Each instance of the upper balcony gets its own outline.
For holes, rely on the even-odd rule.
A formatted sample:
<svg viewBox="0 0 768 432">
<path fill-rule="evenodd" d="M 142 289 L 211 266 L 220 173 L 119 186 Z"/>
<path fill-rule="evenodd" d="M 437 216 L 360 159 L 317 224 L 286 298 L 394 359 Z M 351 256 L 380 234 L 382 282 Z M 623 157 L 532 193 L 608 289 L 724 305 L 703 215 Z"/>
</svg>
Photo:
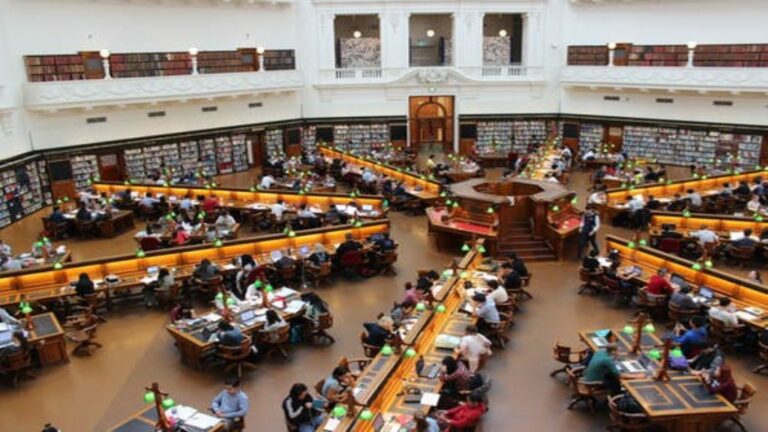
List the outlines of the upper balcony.
<svg viewBox="0 0 768 432">
<path fill-rule="evenodd" d="M 102 106 L 122 106 L 130 104 L 207 98 L 232 97 L 269 92 L 294 90 L 303 86 L 303 77 L 296 70 L 293 50 L 266 50 L 259 48 L 201 52 L 191 47 L 190 52 L 113 54 L 106 50 L 99 52 L 82 52 L 72 55 L 38 56 L 25 56 L 29 82 L 24 87 L 25 106 L 30 110 L 54 110 Z"/>
<path fill-rule="evenodd" d="M 570 46 L 568 52 L 568 65 L 561 71 L 560 82 L 567 87 L 626 89 L 707 92 L 752 93 L 768 94 L 768 44 L 736 45 L 698 45 L 694 41 L 684 45 L 644 46 L 625 43 L 590 46 Z"/>
<path fill-rule="evenodd" d="M 454 67 L 447 66 L 439 67 L 382 68 L 351 68 L 322 70 L 316 87 L 323 88 L 357 86 L 364 86 L 373 84 L 389 86 L 414 84 L 418 85 L 472 84 L 481 85 L 490 85 L 522 83 L 528 84 L 545 81 L 544 68 L 515 65 L 508 66 Z"/>
</svg>

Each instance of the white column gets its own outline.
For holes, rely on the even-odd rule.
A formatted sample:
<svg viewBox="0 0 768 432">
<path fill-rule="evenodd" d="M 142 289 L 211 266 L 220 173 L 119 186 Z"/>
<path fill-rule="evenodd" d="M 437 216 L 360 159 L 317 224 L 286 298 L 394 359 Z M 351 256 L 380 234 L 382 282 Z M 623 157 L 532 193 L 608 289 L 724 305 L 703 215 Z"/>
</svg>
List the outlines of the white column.
<svg viewBox="0 0 768 432">
<path fill-rule="evenodd" d="M 388 69 L 395 68 L 405 68 L 409 66 L 408 58 L 409 14 L 402 11 L 388 11 L 382 15 L 380 28 L 380 32 L 382 40 L 382 68 Z"/>
<path fill-rule="evenodd" d="M 483 22 L 484 14 L 478 11 L 462 11 L 456 15 L 454 23 L 454 31 L 453 40 L 455 48 L 454 53 L 454 66 L 461 67 L 482 67 L 483 27 Z"/>
<path fill-rule="evenodd" d="M 317 53 L 318 69 L 335 69 L 335 41 L 334 26 L 335 14 L 329 13 L 323 13 L 320 17 L 320 24 L 318 29 L 317 48 Z"/>
<path fill-rule="evenodd" d="M 527 66 L 543 66 L 544 35 L 542 29 L 541 12 L 537 11 L 532 11 L 523 15 L 524 50 L 523 55 L 523 64 Z"/>
</svg>

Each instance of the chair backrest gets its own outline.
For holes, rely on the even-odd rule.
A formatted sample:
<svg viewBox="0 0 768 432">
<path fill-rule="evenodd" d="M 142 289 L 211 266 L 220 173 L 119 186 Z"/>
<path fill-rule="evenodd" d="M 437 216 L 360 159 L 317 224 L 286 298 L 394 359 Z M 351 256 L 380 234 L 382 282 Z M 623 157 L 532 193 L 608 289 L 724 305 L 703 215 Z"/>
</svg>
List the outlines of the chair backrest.
<svg viewBox="0 0 768 432">
<path fill-rule="evenodd" d="M 664 252 L 668 253 L 679 254 L 681 247 L 682 242 L 681 239 L 675 238 L 662 238 L 659 245 L 659 249 Z"/>
<path fill-rule="evenodd" d="M 670 320 L 681 322 L 685 322 L 698 312 L 696 310 L 692 310 L 682 309 L 674 303 L 670 302 L 668 304 L 668 316 Z"/>
<path fill-rule="evenodd" d="M 317 316 L 317 329 L 327 329 L 332 327 L 334 322 L 333 315 L 329 312 L 323 313 Z"/>
<path fill-rule="evenodd" d="M 768 345 L 764 344 L 763 342 L 759 341 L 758 343 L 759 353 L 760 357 L 765 360 L 768 360 Z"/>
<path fill-rule="evenodd" d="M 24 350 L 20 350 L 9 353 L 3 357 L 3 360 L 0 364 L 0 369 L 6 372 L 14 372 L 26 369 L 31 367 L 31 358 L 29 350 Z"/>
<path fill-rule="evenodd" d="M 362 332 L 360 336 L 361 344 L 363 351 L 365 356 L 371 358 L 375 357 L 379 353 L 380 348 L 372 345 L 367 344 L 367 332 Z"/>
<path fill-rule="evenodd" d="M 340 260 L 340 264 L 345 267 L 352 266 L 358 266 L 362 264 L 364 260 L 364 257 L 361 251 L 346 251 L 342 256 Z"/>
<path fill-rule="evenodd" d="M 630 413 L 621 411 L 618 405 L 618 401 L 625 395 L 615 395 L 608 398 L 608 402 L 610 418 L 614 422 L 614 426 L 617 426 L 622 429 L 638 429 L 638 426 L 648 421 L 648 416 L 643 413 Z"/>
<path fill-rule="evenodd" d="M 570 355 L 572 348 L 568 346 L 564 346 L 560 341 L 556 341 L 553 347 L 553 357 L 556 361 L 561 362 L 569 363 L 570 359 Z"/>
<path fill-rule="evenodd" d="M 579 272 L 580 280 L 584 282 L 590 282 L 594 280 L 595 278 L 601 274 L 599 271 L 590 271 L 586 268 L 580 267 Z"/>
<path fill-rule="evenodd" d="M 744 247 L 731 247 L 730 250 L 731 255 L 735 258 L 742 259 L 746 260 L 751 259 L 755 251 L 756 245 Z"/>
<path fill-rule="evenodd" d="M 603 275 L 602 280 L 603 285 L 605 289 L 613 293 L 618 293 L 621 289 L 619 282 L 616 278 L 610 277 L 606 275 Z"/>
<path fill-rule="evenodd" d="M 325 379 L 322 379 L 320 380 L 314 384 L 314 388 L 316 392 L 318 395 L 322 395 L 322 390 L 324 386 L 325 382 Z"/>
<path fill-rule="evenodd" d="M 145 236 L 140 239 L 139 243 L 142 250 L 147 251 L 155 250 L 160 249 L 162 245 L 160 241 L 157 237 L 151 236 Z"/>
<path fill-rule="evenodd" d="M 739 389 L 739 394 L 738 399 L 734 401 L 734 405 L 739 409 L 739 414 L 742 415 L 747 413 L 750 404 L 756 393 L 756 389 L 750 382 L 745 382 Z"/>
<path fill-rule="evenodd" d="M 243 359 L 249 356 L 251 351 L 250 349 L 251 345 L 251 338 L 245 335 L 244 338 L 240 345 L 236 346 L 231 346 L 219 344 L 217 347 L 218 352 L 221 357 L 227 360 L 232 360 L 234 361 Z"/>
<path fill-rule="evenodd" d="M 396 249 L 391 250 L 385 251 L 380 254 L 380 263 L 383 264 L 391 264 L 397 261 L 398 254 L 396 250 Z"/>
<path fill-rule="evenodd" d="M 273 330 L 260 332 L 260 338 L 262 342 L 269 344 L 277 345 L 287 343 L 290 338 L 290 325 L 285 325 Z"/>
</svg>

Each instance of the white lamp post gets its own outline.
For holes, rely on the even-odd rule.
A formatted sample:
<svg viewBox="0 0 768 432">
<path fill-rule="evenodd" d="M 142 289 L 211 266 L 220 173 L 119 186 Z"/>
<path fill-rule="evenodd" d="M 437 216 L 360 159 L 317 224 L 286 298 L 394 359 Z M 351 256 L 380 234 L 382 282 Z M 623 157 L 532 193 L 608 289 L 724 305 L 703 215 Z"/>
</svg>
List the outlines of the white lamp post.
<svg viewBox="0 0 768 432">
<path fill-rule="evenodd" d="M 188 49 L 191 59 L 192 70 L 191 74 L 193 75 L 197 75 L 199 74 L 198 69 L 198 61 L 197 56 L 199 52 L 198 48 L 193 47 Z"/>
<path fill-rule="evenodd" d="M 102 64 L 104 72 L 104 80 L 108 80 L 112 79 L 110 71 L 110 67 L 109 58 L 111 54 L 109 49 L 101 49 L 99 53 L 102 59 Z"/>
<path fill-rule="evenodd" d="M 614 42 L 610 42 L 607 46 L 609 50 L 609 58 L 608 65 L 611 67 L 615 66 L 614 65 L 614 53 L 617 46 L 618 45 Z"/>
<path fill-rule="evenodd" d="M 688 53 L 687 63 L 687 67 L 693 67 L 694 57 L 694 53 L 697 46 L 697 42 L 693 41 L 691 41 L 687 43 Z"/>
<path fill-rule="evenodd" d="M 256 48 L 256 53 L 257 51 L 258 57 L 259 71 L 262 72 L 264 71 L 264 54 L 266 50 L 265 47 L 261 46 Z"/>
</svg>

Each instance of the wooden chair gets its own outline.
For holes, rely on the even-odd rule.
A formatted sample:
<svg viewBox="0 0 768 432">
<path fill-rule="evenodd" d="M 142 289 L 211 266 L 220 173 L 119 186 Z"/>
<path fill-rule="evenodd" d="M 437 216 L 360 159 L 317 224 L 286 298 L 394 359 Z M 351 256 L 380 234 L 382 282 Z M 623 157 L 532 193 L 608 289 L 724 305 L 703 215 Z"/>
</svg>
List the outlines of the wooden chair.
<svg viewBox="0 0 768 432">
<path fill-rule="evenodd" d="M 269 210 L 265 209 L 252 209 L 247 214 L 246 218 L 250 224 L 252 232 L 257 232 L 262 230 L 262 225 L 268 218 Z"/>
<path fill-rule="evenodd" d="M 739 388 L 738 397 L 732 404 L 739 410 L 736 414 L 729 418 L 734 423 L 739 427 L 742 432 L 747 432 L 746 427 L 741 423 L 740 418 L 748 412 L 751 403 L 756 393 L 755 387 L 751 383 L 747 382 Z"/>
<path fill-rule="evenodd" d="M 621 411 L 618 406 L 618 402 L 624 395 L 615 395 L 608 398 L 609 416 L 611 420 L 611 424 L 606 428 L 611 431 L 615 430 L 622 431 L 631 431 L 644 430 L 650 427 L 650 421 L 647 415 L 643 413 L 629 413 Z"/>
<path fill-rule="evenodd" d="M 648 293 L 645 288 L 638 290 L 637 305 L 641 311 L 646 312 L 653 318 L 658 318 L 666 314 L 668 300 L 666 295 L 657 295 Z"/>
<path fill-rule="evenodd" d="M 394 250 L 385 251 L 377 254 L 378 262 L 380 269 L 382 275 L 390 274 L 396 277 L 397 273 L 393 266 L 397 260 L 398 256 L 397 249 L 392 249 Z"/>
<path fill-rule="evenodd" d="M 712 317 L 709 317 L 709 325 L 710 323 L 709 334 L 710 338 L 723 347 L 729 347 L 742 340 L 746 331 L 746 328 L 743 324 L 732 328 L 725 326 L 724 322 L 721 321 Z"/>
<path fill-rule="evenodd" d="M 220 288 L 223 283 L 223 275 L 217 275 L 207 280 L 202 280 L 195 278 L 193 280 L 195 285 L 194 290 L 205 298 L 210 299 L 214 297 L 216 293 L 220 292 Z"/>
<path fill-rule="evenodd" d="M 256 370 L 257 366 L 248 360 L 252 352 L 251 348 L 252 342 L 251 337 L 245 336 L 240 345 L 236 346 L 230 346 L 219 344 L 217 346 L 216 357 L 224 361 L 225 363 L 225 372 L 229 373 L 232 369 L 236 369 L 238 378 L 242 378 L 243 370 Z"/>
<path fill-rule="evenodd" d="M 679 255 L 682 248 L 682 240 L 678 238 L 664 238 L 660 240 L 659 249 L 664 252 L 676 255 Z"/>
<path fill-rule="evenodd" d="M 48 234 L 48 236 L 55 240 L 59 240 L 63 239 L 67 236 L 69 232 L 70 224 L 68 221 L 55 223 L 51 221 L 48 217 L 44 217 L 43 220 L 44 227 Z"/>
<path fill-rule="evenodd" d="M 72 350 L 72 355 L 82 355 L 91 356 L 90 347 L 100 348 L 103 346 L 99 343 L 94 341 L 96 336 L 96 331 L 98 326 L 98 322 L 94 322 L 87 327 L 77 330 L 72 330 L 65 333 L 65 337 L 78 345 Z"/>
<path fill-rule="evenodd" d="M 97 228 L 96 221 L 89 221 L 75 220 L 74 223 L 75 231 L 81 239 L 85 239 L 93 237 L 97 235 Z"/>
<path fill-rule="evenodd" d="M 492 329 L 487 336 L 494 346 L 504 349 L 509 341 L 509 338 L 506 334 L 513 324 L 513 318 L 511 314 L 499 312 L 500 322 L 492 327 Z"/>
<path fill-rule="evenodd" d="M 553 347 L 553 359 L 559 363 L 564 364 L 562 368 L 557 369 L 550 373 L 550 377 L 555 377 L 557 374 L 566 372 L 570 366 L 582 364 L 588 353 L 588 349 L 576 350 L 568 346 L 563 345 L 560 341 L 556 341 Z"/>
<path fill-rule="evenodd" d="M 527 276 L 523 276 L 519 279 L 521 279 L 521 288 L 519 288 L 519 292 L 517 296 L 519 300 L 526 300 L 533 299 L 532 294 L 526 289 L 530 287 L 530 285 L 533 275 L 531 271 Z"/>
<path fill-rule="evenodd" d="M 141 205 L 143 206 L 139 206 L 139 215 L 143 220 L 148 221 L 154 221 L 159 217 L 159 213 L 156 207 L 152 206 L 145 206 Z"/>
<path fill-rule="evenodd" d="M 743 269 L 744 264 L 750 262 L 754 256 L 756 248 L 755 246 L 745 247 L 735 247 L 731 245 L 726 248 L 726 250 L 731 259 Z"/>
<path fill-rule="evenodd" d="M 146 236 L 139 239 L 139 244 L 141 249 L 146 252 L 148 251 L 157 250 L 162 248 L 162 243 L 160 239 L 154 236 Z M 171 242 L 175 243 L 175 239 Z"/>
<path fill-rule="evenodd" d="M 669 301 L 667 314 L 669 319 L 673 325 L 676 323 L 687 324 L 693 316 L 699 312 L 697 310 L 689 309 L 682 309 L 673 303 Z"/>
<path fill-rule="evenodd" d="M 290 287 L 296 284 L 298 273 L 298 268 L 297 264 L 293 264 L 293 265 L 282 267 L 278 270 L 279 277 L 283 285 Z"/>
<path fill-rule="evenodd" d="M 514 296 L 509 296 L 506 302 L 502 302 L 496 303 L 496 307 L 498 311 L 511 315 L 518 309 L 517 306 L 516 301 Z"/>
<path fill-rule="evenodd" d="M 579 288 L 578 293 L 579 295 L 586 291 L 590 291 L 594 294 L 599 294 L 601 287 L 600 283 L 602 275 L 602 271 L 590 271 L 584 268 L 579 268 L 579 277 L 582 284 Z"/>
<path fill-rule="evenodd" d="M 265 357 L 270 357 L 275 352 L 279 352 L 284 358 L 288 358 L 287 346 L 290 342 L 290 327 L 286 322 L 286 325 L 278 328 L 278 329 L 270 331 L 259 331 L 259 343 L 266 349 Z"/>
<path fill-rule="evenodd" d="M 355 277 L 359 277 L 361 269 L 365 262 L 364 256 L 361 251 L 347 251 L 340 257 L 339 262 L 345 277 L 350 278 Z"/>
<path fill-rule="evenodd" d="M 604 398 L 609 392 L 603 387 L 602 382 L 595 382 L 585 381 L 569 369 L 565 369 L 569 376 L 569 382 L 571 386 L 572 392 L 571 400 L 568 406 L 569 410 L 573 408 L 577 403 L 582 402 L 586 403 L 591 412 L 594 412 L 598 398 Z"/>
<path fill-rule="evenodd" d="M 327 332 L 328 329 L 332 328 L 334 321 L 333 315 L 329 312 L 321 314 L 317 317 L 317 323 L 310 329 L 310 333 L 309 338 L 313 341 L 318 339 L 328 341 L 331 343 L 335 343 L 335 339 L 329 334 Z"/>
<path fill-rule="evenodd" d="M 315 290 L 322 283 L 330 286 L 330 281 L 332 274 L 332 264 L 329 260 L 319 266 L 309 265 L 306 266 L 306 270 L 314 284 Z"/>
<path fill-rule="evenodd" d="M 765 362 L 753 369 L 753 373 L 760 373 L 768 368 L 768 345 L 758 341 L 759 354 L 760 358 Z"/>
<path fill-rule="evenodd" d="M 33 366 L 30 349 L 28 348 L 12 352 L 0 357 L 0 374 L 8 377 L 13 387 L 17 386 L 20 379 L 24 378 L 29 379 L 33 379 L 37 378 L 30 372 Z"/>
<path fill-rule="evenodd" d="M 370 345 L 366 343 L 368 334 L 366 332 L 362 332 L 360 336 L 361 344 L 363 351 L 364 355 L 369 358 L 374 358 L 380 351 L 381 347 Z"/>
<path fill-rule="evenodd" d="M 367 366 L 371 363 L 371 359 L 367 358 L 355 358 L 349 359 L 345 357 L 341 357 L 339 360 L 338 365 L 346 368 L 350 371 L 351 375 L 356 378 L 360 376 L 364 371 Z"/>
<path fill-rule="evenodd" d="M 621 286 L 618 279 L 603 274 L 601 278 L 601 282 L 603 290 L 608 294 L 618 303 L 618 299 L 619 299 L 625 295 L 624 291 Z"/>
</svg>

